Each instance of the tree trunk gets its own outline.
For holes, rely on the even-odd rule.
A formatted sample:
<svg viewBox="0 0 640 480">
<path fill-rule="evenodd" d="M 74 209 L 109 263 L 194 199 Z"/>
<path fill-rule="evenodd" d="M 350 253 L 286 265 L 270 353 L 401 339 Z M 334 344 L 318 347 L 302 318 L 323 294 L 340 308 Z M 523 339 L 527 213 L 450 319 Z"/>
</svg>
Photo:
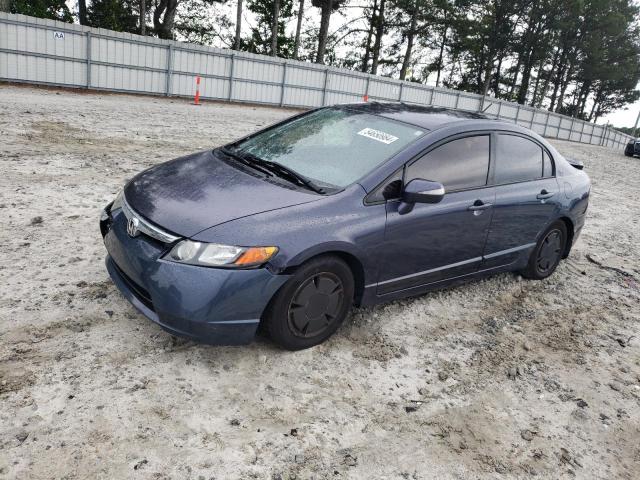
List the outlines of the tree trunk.
<svg viewBox="0 0 640 480">
<path fill-rule="evenodd" d="M 518 59 L 516 64 L 513 78 L 511 82 L 509 93 L 509 97 L 512 98 L 515 92 L 516 87 L 522 61 L 522 54 L 518 55 Z"/>
<path fill-rule="evenodd" d="M 233 50 L 240 50 L 241 40 L 242 15 L 243 7 L 243 0 L 237 0 L 236 18 L 235 33 L 234 43 Z"/>
<path fill-rule="evenodd" d="M 560 87 L 560 92 L 558 96 L 556 108 L 555 112 L 559 113 L 563 106 L 564 98 L 567 89 L 572 77 L 575 64 L 573 57 L 570 61 L 568 69 L 566 75 L 563 80 Z"/>
<path fill-rule="evenodd" d="M 522 80 L 518 91 L 518 95 L 516 101 L 520 104 L 525 104 L 527 98 L 531 76 L 531 72 L 533 67 L 532 63 L 532 51 L 528 51 L 526 56 L 522 76 Z"/>
<path fill-rule="evenodd" d="M 576 115 L 582 117 L 583 114 L 586 107 L 586 102 L 591 91 L 592 80 L 587 80 L 582 85 L 577 98 L 575 109 Z"/>
<path fill-rule="evenodd" d="M 530 104 L 531 107 L 534 107 L 537 101 L 539 88 L 540 84 L 540 80 L 543 73 L 544 61 L 544 59 L 541 59 L 538 66 L 536 80 L 534 86 L 533 94 L 532 96 L 532 100 Z"/>
<path fill-rule="evenodd" d="M 602 92 L 602 86 L 598 91 L 594 99 L 594 102 L 589 115 L 588 120 L 590 122 L 591 122 L 593 118 L 596 111 L 596 107 L 598 106 Z"/>
<path fill-rule="evenodd" d="M 440 45 L 439 53 L 437 63 L 437 70 L 436 87 L 439 87 L 442 69 L 443 69 L 443 59 L 444 51 L 446 44 L 448 29 L 448 25 L 445 25 L 443 35 L 442 41 Z"/>
<path fill-rule="evenodd" d="M 321 19 L 318 43 L 318 46 L 315 63 L 320 64 L 324 64 L 324 59 L 328 37 L 328 32 L 332 8 L 333 0 L 324 0 L 321 10 Z"/>
<path fill-rule="evenodd" d="M 503 57 L 501 56 L 498 62 L 498 64 L 496 68 L 496 73 L 494 76 L 493 85 L 494 83 L 494 94 L 497 99 L 499 96 L 499 91 L 501 76 L 501 72 Z"/>
<path fill-rule="evenodd" d="M 453 82 L 453 80 L 456 68 L 456 63 L 460 62 L 459 61 L 458 55 L 454 55 L 451 62 L 451 68 L 447 82 L 448 85 L 451 85 Z"/>
<path fill-rule="evenodd" d="M 271 56 L 277 56 L 278 48 L 278 24 L 280 9 L 280 0 L 274 0 L 274 4 L 272 24 L 271 35 Z"/>
<path fill-rule="evenodd" d="M 381 46 L 382 37 L 384 33 L 385 20 L 384 19 L 384 9 L 386 0 L 380 0 L 380 5 L 379 12 L 377 18 L 376 32 L 376 36 L 373 48 L 373 54 L 371 72 L 374 76 L 377 72 L 379 61 Z"/>
<path fill-rule="evenodd" d="M 12 0 L 0 0 L 0 12 L 9 12 L 11 6 Z"/>
<path fill-rule="evenodd" d="M 526 42 L 528 45 L 523 72 L 523 76 L 520 88 L 518 93 L 517 102 L 524 105 L 527 99 L 531 78 L 531 74 L 538 55 L 539 55 L 536 48 L 543 28 L 543 25 L 539 20 L 529 38 L 532 40 Z"/>
<path fill-rule="evenodd" d="M 558 67 L 553 84 L 554 86 L 552 94 L 550 101 L 550 105 L 549 110 L 554 111 L 558 93 L 560 85 L 562 81 L 566 67 L 566 50 L 563 48 L 560 58 Z"/>
<path fill-rule="evenodd" d="M 407 33 L 407 46 L 404 57 L 402 66 L 400 72 L 400 79 L 405 80 L 407 71 L 409 67 L 411 59 L 412 52 L 417 23 L 418 6 L 416 1 L 414 4 L 409 31 Z"/>
<path fill-rule="evenodd" d="M 153 18 L 155 31 L 161 39 L 173 39 L 173 28 L 175 20 L 176 12 L 179 0 L 160 0 L 154 12 Z"/>
<path fill-rule="evenodd" d="M 145 0 L 140 0 L 140 35 L 146 36 L 146 4 Z M 85 3 L 85 0 L 79 0 L 79 4 L 81 3 Z"/>
<path fill-rule="evenodd" d="M 546 71 L 544 84 L 537 103 L 537 108 L 540 108 L 547 94 L 552 75 L 556 68 L 559 56 L 560 51 L 556 49 L 552 62 L 551 68 L 548 73 Z"/>
<path fill-rule="evenodd" d="M 293 55 L 293 59 L 298 59 L 298 54 L 300 45 L 301 29 L 303 19 L 304 11 L 304 0 L 299 0 L 299 7 L 297 17 L 297 21 L 295 37 Z"/>
<path fill-rule="evenodd" d="M 86 4 L 86 0 L 78 0 L 78 11 L 79 21 L 80 25 L 87 25 L 87 19 L 86 12 L 87 14 Z M 0 11 L 2 11 L 2 7 L 0 6 Z M 2 3 L 2 0 L 0 0 L 0 4 Z"/>
<path fill-rule="evenodd" d="M 484 83 L 482 87 L 481 95 L 486 96 L 490 87 L 492 76 L 494 57 L 495 54 L 492 52 L 490 52 L 485 66 L 484 73 Z"/>
<path fill-rule="evenodd" d="M 368 68 L 368 64 L 370 59 L 371 53 L 371 42 L 375 25 L 375 19 L 377 7 L 377 0 L 374 0 L 371 16 L 367 38 L 365 48 L 365 54 L 362 61 L 361 68 L 361 72 L 367 72 Z"/>
</svg>

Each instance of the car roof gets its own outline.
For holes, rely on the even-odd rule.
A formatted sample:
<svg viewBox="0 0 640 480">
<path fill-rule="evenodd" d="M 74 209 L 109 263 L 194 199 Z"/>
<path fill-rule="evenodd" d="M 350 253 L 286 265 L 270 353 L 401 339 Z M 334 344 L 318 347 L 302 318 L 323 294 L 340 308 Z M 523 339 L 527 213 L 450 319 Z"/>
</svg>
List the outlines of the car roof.
<svg viewBox="0 0 640 480">
<path fill-rule="evenodd" d="M 442 126 L 450 124 L 454 122 L 465 121 L 481 120 L 485 122 L 492 119 L 483 114 L 475 112 L 456 110 L 443 107 L 425 106 L 402 103 L 402 102 L 368 102 L 364 103 L 359 103 L 338 105 L 334 108 L 346 108 L 352 111 L 372 114 L 414 125 L 427 130 L 434 130 Z"/>
</svg>

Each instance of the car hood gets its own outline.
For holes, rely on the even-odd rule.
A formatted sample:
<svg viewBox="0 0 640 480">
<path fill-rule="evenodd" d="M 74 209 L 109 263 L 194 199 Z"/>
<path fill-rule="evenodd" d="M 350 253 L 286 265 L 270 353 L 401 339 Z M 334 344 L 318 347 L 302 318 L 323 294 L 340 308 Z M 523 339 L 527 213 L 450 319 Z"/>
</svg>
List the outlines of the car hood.
<svg viewBox="0 0 640 480">
<path fill-rule="evenodd" d="M 311 192 L 289 188 L 266 180 L 257 172 L 255 176 L 245 171 L 235 167 L 222 160 L 215 151 L 206 151 L 184 157 L 155 166 L 140 173 L 127 184 L 124 191 L 126 200 L 130 207 L 142 216 L 158 226 L 180 236 L 190 237 L 205 229 L 236 219 L 256 214 L 318 200 L 321 196 Z"/>
</svg>

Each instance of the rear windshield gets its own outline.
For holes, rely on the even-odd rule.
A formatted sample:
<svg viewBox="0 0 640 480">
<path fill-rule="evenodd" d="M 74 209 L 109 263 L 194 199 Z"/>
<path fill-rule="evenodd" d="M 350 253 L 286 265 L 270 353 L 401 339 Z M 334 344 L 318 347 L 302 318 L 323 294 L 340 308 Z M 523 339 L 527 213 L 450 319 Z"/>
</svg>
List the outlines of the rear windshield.
<svg viewBox="0 0 640 480">
<path fill-rule="evenodd" d="M 283 165 L 310 179 L 317 184 L 332 187 L 344 187 L 358 180 L 422 135 L 424 131 L 410 125 L 369 114 L 342 109 L 333 108 L 319 110 L 258 134 L 233 146 L 234 149 Z"/>
</svg>

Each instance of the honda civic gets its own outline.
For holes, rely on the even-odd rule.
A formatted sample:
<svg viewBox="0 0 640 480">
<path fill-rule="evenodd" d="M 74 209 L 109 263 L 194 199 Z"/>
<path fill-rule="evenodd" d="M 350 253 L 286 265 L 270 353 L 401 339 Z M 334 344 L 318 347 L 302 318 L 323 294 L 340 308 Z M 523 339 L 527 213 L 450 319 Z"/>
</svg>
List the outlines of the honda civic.
<svg viewBox="0 0 640 480">
<path fill-rule="evenodd" d="M 582 166 L 563 157 L 549 142 L 527 128 L 467 112 L 402 104 L 366 103 L 327 107 L 305 112 L 227 145 L 158 164 L 132 178 L 101 214 L 100 227 L 107 251 L 106 266 L 113 281 L 125 297 L 147 317 L 171 333 L 211 344 L 244 344 L 262 331 L 283 348 L 294 350 L 318 345 L 334 333 L 353 308 L 421 294 L 442 286 L 497 272 L 516 271 L 528 279 L 543 280 L 567 257 L 584 224 L 591 183 Z"/>
</svg>

